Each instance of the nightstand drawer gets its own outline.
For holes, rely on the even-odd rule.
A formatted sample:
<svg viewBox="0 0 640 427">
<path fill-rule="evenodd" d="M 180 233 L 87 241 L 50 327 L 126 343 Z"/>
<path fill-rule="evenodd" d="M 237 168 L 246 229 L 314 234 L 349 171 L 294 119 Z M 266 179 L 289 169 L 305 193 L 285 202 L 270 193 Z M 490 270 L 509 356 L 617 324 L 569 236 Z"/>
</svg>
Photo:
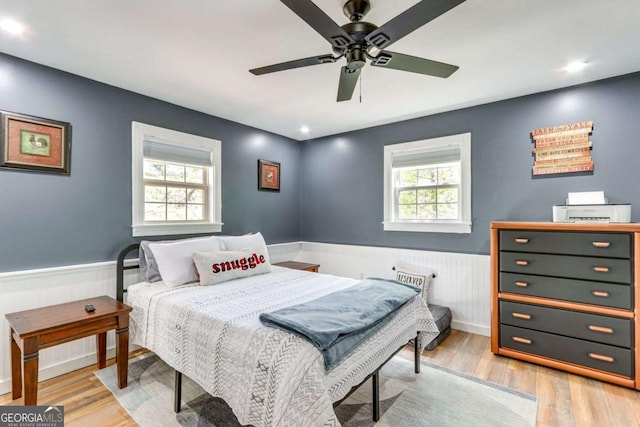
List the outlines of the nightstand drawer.
<svg viewBox="0 0 640 427">
<path fill-rule="evenodd" d="M 599 233 L 565 232 L 561 233 L 540 231 L 512 230 L 501 230 L 500 235 L 500 249 L 508 251 L 529 252 L 535 252 L 602 257 L 631 258 L 631 235 L 627 233 Z"/>
<path fill-rule="evenodd" d="M 541 306 L 500 300 L 500 315 L 501 323 L 530 329 L 583 339 L 595 342 L 629 348 L 631 347 L 632 327 L 631 320 L 627 319 Z"/>
<path fill-rule="evenodd" d="M 604 344 L 537 331 L 505 325 L 500 325 L 500 346 L 511 349 L 563 361 L 629 377 L 634 376 L 633 363 L 633 354 L 632 350 Z"/>
<path fill-rule="evenodd" d="M 626 309 L 632 309 L 632 287 L 628 284 L 620 284 L 561 278 L 502 272 L 500 276 L 499 288 L 501 292 L 518 294 L 590 304 Z"/>
<path fill-rule="evenodd" d="M 500 271 L 505 272 L 510 272 L 591 280 L 631 284 L 631 261 L 624 259 L 604 258 L 526 253 L 500 251 Z"/>
</svg>

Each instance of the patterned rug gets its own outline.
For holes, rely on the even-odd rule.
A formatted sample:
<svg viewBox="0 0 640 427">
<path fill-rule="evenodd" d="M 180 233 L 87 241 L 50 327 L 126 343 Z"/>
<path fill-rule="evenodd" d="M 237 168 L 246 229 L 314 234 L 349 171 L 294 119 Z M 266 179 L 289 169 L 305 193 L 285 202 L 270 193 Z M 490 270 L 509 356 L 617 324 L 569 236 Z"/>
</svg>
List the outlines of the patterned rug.
<svg viewBox="0 0 640 427">
<path fill-rule="evenodd" d="M 420 375 L 413 374 L 413 363 L 396 356 L 382 368 L 380 378 L 381 419 L 376 425 L 371 419 L 371 384 L 367 382 L 336 409 L 336 413 L 344 427 L 426 427 L 430 426 L 445 427 L 473 426 L 482 427 L 536 427 L 537 398 L 533 396 L 480 380 L 455 371 L 423 363 Z M 176 415 L 173 411 L 173 370 L 151 352 L 129 361 L 129 386 L 124 389 L 117 389 L 115 366 L 111 366 L 95 373 L 141 427 L 169 426 L 236 427 L 240 426 L 232 411 L 223 400 L 211 397 L 190 379 L 183 377 L 182 411 Z"/>
</svg>

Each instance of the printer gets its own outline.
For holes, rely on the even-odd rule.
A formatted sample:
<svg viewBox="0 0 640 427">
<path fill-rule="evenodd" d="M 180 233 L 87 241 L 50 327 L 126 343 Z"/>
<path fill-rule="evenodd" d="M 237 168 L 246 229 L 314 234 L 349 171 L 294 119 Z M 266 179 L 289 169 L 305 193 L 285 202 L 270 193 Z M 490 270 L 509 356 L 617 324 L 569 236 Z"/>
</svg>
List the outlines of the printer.
<svg viewBox="0 0 640 427">
<path fill-rule="evenodd" d="M 631 208 L 630 204 L 608 204 L 603 191 L 592 191 L 590 192 L 569 192 L 565 205 L 557 205 L 553 206 L 553 222 L 598 222 L 627 223 L 631 222 Z"/>
<path fill-rule="evenodd" d="M 631 208 L 630 204 L 587 204 L 583 205 L 553 205 L 553 222 L 600 222 L 627 223 L 631 222 Z"/>
</svg>

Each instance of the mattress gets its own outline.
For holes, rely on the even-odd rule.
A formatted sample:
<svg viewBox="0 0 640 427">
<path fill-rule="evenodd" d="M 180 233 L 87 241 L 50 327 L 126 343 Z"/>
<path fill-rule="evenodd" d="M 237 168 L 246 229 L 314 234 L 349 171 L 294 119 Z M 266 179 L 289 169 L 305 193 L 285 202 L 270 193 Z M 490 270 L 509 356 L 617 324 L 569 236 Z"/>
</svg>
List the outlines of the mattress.
<svg viewBox="0 0 640 427">
<path fill-rule="evenodd" d="M 275 267 L 271 273 L 239 279 L 212 286 L 187 286 L 169 288 L 161 282 L 151 283 L 143 282 L 129 287 L 127 301 L 132 307 L 130 330 L 134 343 L 152 350 L 168 364 L 197 382 L 209 393 L 226 401 L 242 424 L 250 424 L 257 427 L 302 425 L 307 426 L 339 425 L 332 403 L 341 399 L 420 330 L 422 343 L 430 342 L 439 332 L 425 303 L 418 296 L 397 311 L 385 326 L 360 345 L 331 370 L 325 371 L 322 354 L 317 348 L 302 338 L 287 332 L 262 325 L 257 317 L 262 313 L 305 302 L 354 285 L 358 280 L 329 275 Z"/>
</svg>

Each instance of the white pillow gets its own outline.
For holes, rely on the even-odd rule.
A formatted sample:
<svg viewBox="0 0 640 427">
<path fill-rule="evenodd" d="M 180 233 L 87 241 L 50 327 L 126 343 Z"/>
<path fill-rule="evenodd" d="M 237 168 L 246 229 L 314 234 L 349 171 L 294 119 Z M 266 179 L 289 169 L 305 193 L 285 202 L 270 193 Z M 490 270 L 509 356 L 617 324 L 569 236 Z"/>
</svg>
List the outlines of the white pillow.
<svg viewBox="0 0 640 427">
<path fill-rule="evenodd" d="M 238 278 L 271 272 L 271 267 L 265 245 L 259 245 L 236 251 L 204 252 L 197 252 L 193 254 L 193 260 L 200 278 L 200 285 L 210 285 Z"/>
<path fill-rule="evenodd" d="M 235 236 L 219 237 L 220 242 L 222 250 L 231 251 L 248 248 L 249 247 L 262 245 L 266 247 L 266 243 L 261 233 L 259 231 L 258 233 L 239 236 Z"/>
<path fill-rule="evenodd" d="M 396 280 L 402 283 L 411 285 L 420 288 L 422 296 L 424 301 L 427 302 L 427 293 L 432 279 L 435 275 L 435 271 L 430 268 L 408 263 L 400 262 L 395 265 L 396 275 Z"/>
<path fill-rule="evenodd" d="M 212 251 L 216 251 L 220 250 L 219 238 L 215 236 L 209 236 L 211 237 L 180 240 L 173 242 L 149 243 L 148 247 L 152 252 L 157 264 L 159 272 L 164 283 L 168 286 L 173 287 L 197 281 L 197 273 L 193 261 L 192 256 L 194 252 Z"/>
</svg>

